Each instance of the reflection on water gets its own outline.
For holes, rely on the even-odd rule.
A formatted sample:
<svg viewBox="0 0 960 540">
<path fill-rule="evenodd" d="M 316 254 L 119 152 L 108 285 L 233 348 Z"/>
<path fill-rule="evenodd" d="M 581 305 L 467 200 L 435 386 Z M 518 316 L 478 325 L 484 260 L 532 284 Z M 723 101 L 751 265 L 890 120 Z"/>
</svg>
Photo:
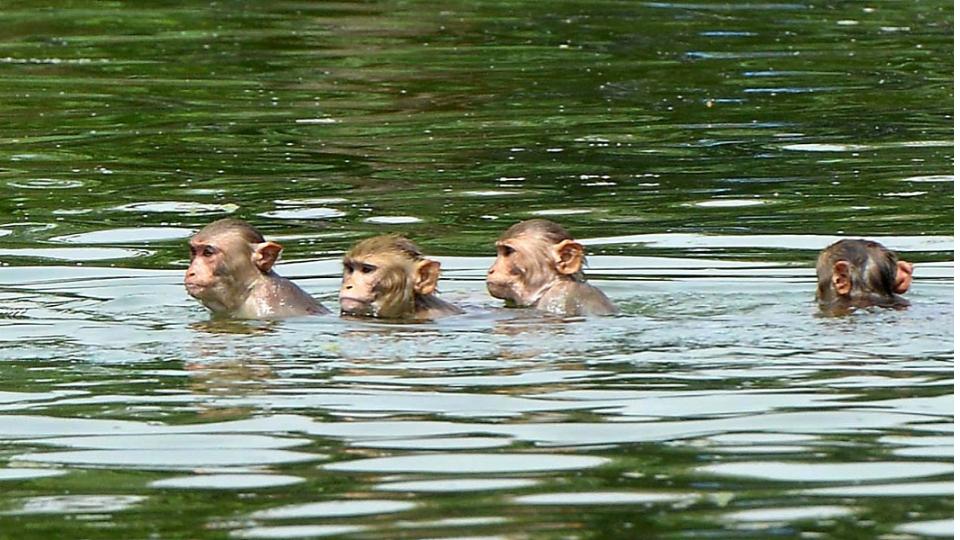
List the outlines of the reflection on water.
<svg viewBox="0 0 960 540">
<path fill-rule="evenodd" d="M 831 531 L 863 518 L 936 535 L 944 525 L 924 525 L 907 513 L 947 514 L 952 500 L 952 271 L 946 266 L 921 262 L 909 310 L 868 310 L 840 320 L 816 316 L 811 268 L 768 259 L 758 263 L 675 257 L 597 257 L 593 272 L 614 277 L 596 280 L 625 311 L 620 317 L 566 321 L 499 307 L 482 289 L 487 259 L 447 257 L 452 276 L 444 281 L 444 294 L 472 307 L 466 314 L 433 324 L 407 325 L 345 320 L 328 316 L 269 322 L 213 320 L 179 290 L 179 271 L 49 267 L 7 297 L 23 309 L 15 324 L 0 326 L 0 356 L 9 381 L 0 396 L 0 433 L 9 452 L 0 479 L 23 487 L 5 500 L 5 516 L 107 513 L 116 522 L 134 523 L 125 513 L 166 505 L 180 492 L 198 500 L 195 524 L 239 538 L 289 538 L 368 533 L 378 537 L 443 529 L 449 537 L 517 532 L 534 524 L 586 524 L 610 514 L 617 523 L 632 523 L 653 509 L 727 531 L 788 528 Z M 336 289 L 336 259 L 287 265 L 283 271 L 320 296 Z M 472 501 L 469 510 L 438 510 L 449 497 Z M 22 268 L 0 270 L 0 284 L 21 281 Z M 248 494 L 222 508 L 212 493 Z M 56 482 L 86 491 L 65 497 L 52 492 Z M 107 470 L 118 477 L 107 485 L 94 479 Z M 710 278 L 710 268 L 744 273 Z"/>
<path fill-rule="evenodd" d="M 202 475 L 169 478 L 152 482 L 149 486 L 159 488 L 230 490 L 246 490 L 285 486 L 305 482 L 304 478 L 286 475 L 256 474 L 208 474 Z"/>
<path fill-rule="evenodd" d="M 5 3 L 0 52 L 0 187 L 0 531 L 18 538 L 425 538 L 848 537 L 915 538 L 953 535 L 953 141 L 952 5 L 939 1 L 881 3 L 673 2 L 273 2 L 195 3 L 191 6 L 15 1 Z M 231 215 L 250 220 L 285 248 L 281 270 L 331 308 L 335 305 L 343 250 L 362 237 L 389 232 L 407 233 L 444 266 L 443 296 L 467 312 L 430 324 L 393 324 L 325 316 L 276 322 L 213 320 L 181 288 L 187 237 L 213 219 Z M 502 307 L 482 286 L 496 236 L 511 223 L 536 215 L 560 221 L 589 247 L 589 276 L 623 309 L 619 317 L 571 321 Z M 909 310 L 863 310 L 845 318 L 819 317 L 812 299 L 816 251 L 845 236 L 875 238 L 918 264 Z"/>
<path fill-rule="evenodd" d="M 126 510 L 145 500 L 144 496 L 117 495 L 111 496 L 79 495 L 77 496 L 63 496 L 35 497 L 25 500 L 19 509 L 5 512 L 9 515 L 38 514 L 78 514 L 111 513 Z"/>
</svg>

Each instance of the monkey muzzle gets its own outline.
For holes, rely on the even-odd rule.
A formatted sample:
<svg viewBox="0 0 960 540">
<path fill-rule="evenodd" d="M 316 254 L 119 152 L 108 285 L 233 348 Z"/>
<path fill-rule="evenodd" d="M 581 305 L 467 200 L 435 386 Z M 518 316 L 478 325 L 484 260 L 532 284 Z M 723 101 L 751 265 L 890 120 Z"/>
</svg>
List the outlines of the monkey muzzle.
<svg viewBox="0 0 960 540">
<path fill-rule="evenodd" d="M 499 283 L 487 281 L 487 289 L 490 295 L 499 299 L 508 299 L 513 297 L 513 292 L 510 286 Z"/>
<path fill-rule="evenodd" d="M 487 280 L 487 289 L 490 295 L 495 298 L 507 301 L 509 303 L 519 305 L 525 305 L 522 297 L 514 287 L 509 284 L 491 281 Z"/>
<path fill-rule="evenodd" d="M 369 315 L 373 310 L 373 306 L 369 303 L 356 298 L 342 296 L 340 299 L 340 304 L 341 312 L 352 315 Z"/>
<path fill-rule="evenodd" d="M 187 292 L 191 297 L 196 298 L 200 298 L 203 294 L 206 289 L 207 288 L 197 283 L 190 281 L 185 281 L 184 286 Z"/>
</svg>

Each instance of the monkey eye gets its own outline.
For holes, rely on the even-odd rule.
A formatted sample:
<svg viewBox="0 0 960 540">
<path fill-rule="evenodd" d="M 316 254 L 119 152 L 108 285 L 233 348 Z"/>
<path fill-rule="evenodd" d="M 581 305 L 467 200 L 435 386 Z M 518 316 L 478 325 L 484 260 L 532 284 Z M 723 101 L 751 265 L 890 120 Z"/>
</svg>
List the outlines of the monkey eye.
<svg viewBox="0 0 960 540">
<path fill-rule="evenodd" d="M 360 269 L 360 271 L 364 274 L 368 274 L 374 272 L 377 268 L 376 266 L 368 264 L 361 264 Z"/>
<path fill-rule="evenodd" d="M 505 245 L 500 245 L 502 246 L 499 246 L 501 253 L 504 256 L 508 256 L 512 255 L 515 251 L 515 249 L 509 246 Z"/>
<path fill-rule="evenodd" d="M 204 246 L 202 253 L 203 256 L 208 257 L 212 256 L 217 253 L 217 249 L 212 246 L 207 245 L 209 246 Z"/>
</svg>

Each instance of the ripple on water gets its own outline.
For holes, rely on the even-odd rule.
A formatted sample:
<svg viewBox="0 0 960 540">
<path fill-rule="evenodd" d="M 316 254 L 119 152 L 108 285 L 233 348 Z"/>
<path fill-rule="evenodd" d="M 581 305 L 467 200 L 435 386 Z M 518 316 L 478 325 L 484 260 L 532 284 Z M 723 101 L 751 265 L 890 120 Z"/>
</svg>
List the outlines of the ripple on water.
<svg viewBox="0 0 960 540">
<path fill-rule="evenodd" d="M 954 449 L 952 444 L 947 445 L 901 448 L 893 450 L 892 454 L 896 456 L 907 457 L 936 458 L 949 458 L 954 456 Z"/>
<path fill-rule="evenodd" d="M 86 184 L 80 180 L 54 179 L 47 178 L 39 178 L 27 180 L 13 180 L 6 183 L 11 187 L 25 189 L 52 190 L 73 189 L 82 187 Z"/>
<path fill-rule="evenodd" d="M 291 485 L 304 482 L 304 478 L 286 475 L 254 474 L 210 474 L 178 477 L 155 481 L 150 483 L 150 487 L 158 488 L 230 490 L 266 488 Z"/>
<path fill-rule="evenodd" d="M 75 437 L 59 437 L 31 440 L 30 444 L 38 444 L 67 447 L 108 450 L 201 449 L 280 449 L 309 444 L 308 439 L 281 438 L 262 435 L 228 434 L 207 435 L 203 434 L 163 434 L 159 435 L 140 434 L 134 435 L 83 436 Z"/>
<path fill-rule="evenodd" d="M 595 210 L 589 209 L 582 209 L 572 208 L 570 209 L 550 209 L 540 210 L 529 212 L 533 215 L 542 216 L 556 216 L 577 215 L 590 214 Z"/>
<path fill-rule="evenodd" d="M 638 504 L 646 504 L 672 502 L 697 499 L 698 495 L 690 493 L 638 492 L 603 491 L 579 492 L 537 494 L 515 497 L 515 501 L 522 504 L 535 505 L 572 505 L 579 506 L 583 505 Z"/>
<path fill-rule="evenodd" d="M 919 478 L 952 473 L 953 467 L 948 463 L 907 461 L 901 462 L 888 462 L 835 463 L 761 462 L 743 462 L 708 465 L 695 469 L 701 473 L 734 476 L 776 481 L 805 482 L 841 482 Z"/>
<path fill-rule="evenodd" d="M 881 194 L 881 196 L 890 198 L 897 197 L 906 198 L 922 196 L 927 194 L 929 192 L 923 191 L 912 191 L 910 192 L 886 192 Z"/>
<path fill-rule="evenodd" d="M 797 442 L 802 443 L 815 442 L 819 438 L 813 435 L 799 434 L 763 433 L 727 433 L 729 434 L 715 435 L 705 439 L 716 444 L 737 444 L 750 445 L 774 443 L 775 444 Z"/>
<path fill-rule="evenodd" d="M 800 446 L 788 446 L 758 445 L 756 446 L 732 446 L 716 447 L 710 448 L 710 452 L 737 454 L 797 454 L 809 451 L 808 448 Z"/>
<path fill-rule="evenodd" d="M 326 458 L 322 455 L 282 450 L 243 449 L 200 449 L 94 450 L 20 454 L 10 460 L 40 463 L 54 463 L 101 468 L 120 468 L 175 469 L 205 467 L 258 466 L 313 461 Z"/>
<path fill-rule="evenodd" d="M 148 498 L 144 496 L 126 495 L 66 495 L 64 496 L 45 496 L 26 499 L 19 509 L 3 512 L 4 515 L 46 514 L 74 514 L 114 512 L 128 509 Z"/>
<path fill-rule="evenodd" d="M 847 236 L 774 234 L 766 235 L 709 235 L 693 233 L 666 233 L 662 234 L 646 234 L 580 239 L 584 245 L 645 244 L 651 247 L 688 249 L 693 248 L 768 248 L 818 251 Z M 896 251 L 934 251 L 953 252 L 954 240 L 952 236 L 932 236 L 867 236 L 863 238 L 880 242 L 887 247 Z"/>
<path fill-rule="evenodd" d="M 908 182 L 927 183 L 954 182 L 954 175 L 927 175 L 925 176 L 915 176 L 904 178 L 900 181 Z"/>
<path fill-rule="evenodd" d="M 471 478 L 467 479 L 453 479 L 435 480 L 392 482 L 377 485 L 373 488 L 381 491 L 400 492 L 447 493 L 485 491 L 530 487 L 539 484 L 536 480 L 528 479 L 510 478 L 480 479 Z"/>
<path fill-rule="evenodd" d="M 12 249 L 0 249 L 0 256 L 46 259 L 79 262 L 143 257 L 151 255 L 152 251 L 117 248 L 14 248 Z"/>
<path fill-rule="evenodd" d="M 468 190 L 460 192 L 463 195 L 469 197 L 492 197 L 515 196 L 522 194 L 523 192 L 515 190 L 511 191 L 507 190 Z"/>
<path fill-rule="evenodd" d="M 308 538 L 349 534 L 364 531 L 368 527 L 351 525 L 295 525 L 291 526 L 263 527 L 254 527 L 247 529 L 231 531 L 230 537 L 246 539 L 274 539 L 297 538 Z"/>
<path fill-rule="evenodd" d="M 51 469 L 27 468 L 2 468 L 0 471 L 0 481 L 11 480 L 23 480 L 41 478 L 60 476 L 67 474 L 68 471 Z"/>
<path fill-rule="evenodd" d="M 782 146 L 783 150 L 810 152 L 849 152 L 866 151 L 873 148 L 869 146 L 853 144 L 839 144 L 817 143 L 799 143 L 795 144 L 787 144 Z"/>
<path fill-rule="evenodd" d="M 834 497 L 906 497 L 929 496 L 943 496 L 952 495 L 954 486 L 952 482 L 918 482 L 914 483 L 878 484 L 818 488 L 802 490 L 795 492 L 804 495 L 814 495 Z"/>
<path fill-rule="evenodd" d="M 444 438 L 404 439 L 369 441 L 354 441 L 351 446 L 367 448 L 425 450 L 445 450 L 458 449 L 456 450 L 499 448 L 512 444 L 512 440 L 507 438 L 491 437 L 450 437 Z"/>
<path fill-rule="evenodd" d="M 126 212 L 155 213 L 166 213 L 192 215 L 204 215 L 224 213 L 231 214 L 238 210 L 239 206 L 231 203 L 221 204 L 214 204 L 180 201 L 157 201 L 153 202 L 142 202 L 134 203 L 113 207 L 112 210 Z"/>
<path fill-rule="evenodd" d="M 770 201 L 759 199 L 718 199 L 692 203 L 693 206 L 707 208 L 731 208 L 740 207 L 761 206 L 769 203 Z"/>
<path fill-rule="evenodd" d="M 828 143 L 801 143 L 781 145 L 781 149 L 792 151 L 817 152 L 858 152 L 889 149 L 906 148 L 939 147 L 952 147 L 954 142 L 943 140 L 926 140 L 922 141 L 906 141 L 892 142 L 868 145 L 860 144 Z"/>
<path fill-rule="evenodd" d="M 724 519 L 743 522 L 790 522 L 794 521 L 827 519 L 845 516 L 856 513 L 859 509 L 843 506 L 826 506 L 789 507 L 785 508 L 763 508 L 740 511 L 724 514 Z"/>
<path fill-rule="evenodd" d="M 375 216 L 362 220 L 367 223 L 391 225 L 421 223 L 423 220 L 419 218 L 411 216 Z"/>
<path fill-rule="evenodd" d="M 53 237 L 48 240 L 54 242 L 78 244 L 101 244 L 124 243 L 142 243 L 183 239 L 192 235 L 195 231 L 191 229 L 172 227 L 147 227 L 137 228 L 131 227 L 111 229 Z"/>
<path fill-rule="evenodd" d="M 277 210 L 257 214 L 258 216 L 267 218 L 288 220 L 307 219 L 329 219 L 342 217 L 346 215 L 345 212 L 333 208 L 325 207 L 315 207 L 311 208 L 301 208 Z"/>
<path fill-rule="evenodd" d="M 406 511 L 416 507 L 416 503 L 405 501 L 364 499 L 362 500 L 346 500 L 299 504 L 283 506 L 254 512 L 251 517 L 255 519 L 303 519 L 373 515 Z"/>
<path fill-rule="evenodd" d="M 295 122 L 297 124 L 334 124 L 339 123 L 337 119 L 329 117 L 321 117 L 319 118 L 304 118 L 296 119 Z"/>
<path fill-rule="evenodd" d="M 896 531 L 925 536 L 946 537 L 954 537 L 954 519 L 944 519 L 938 520 L 923 521 L 904 524 L 896 528 Z"/>
<path fill-rule="evenodd" d="M 326 205 L 347 203 L 349 199 L 338 197 L 329 197 L 327 198 L 316 198 L 294 199 L 280 199 L 274 200 L 274 204 L 281 206 L 297 206 L 301 207 L 314 206 L 321 206 Z"/>
<path fill-rule="evenodd" d="M 608 463 L 609 459 L 599 457 L 551 454 L 500 454 L 459 453 L 455 454 L 432 454 L 364 459 L 327 464 L 323 467 L 328 470 L 347 472 L 374 472 L 387 473 L 410 472 L 435 473 L 460 473 L 467 474 L 490 473 L 533 472 L 572 470 L 596 467 Z"/>
</svg>

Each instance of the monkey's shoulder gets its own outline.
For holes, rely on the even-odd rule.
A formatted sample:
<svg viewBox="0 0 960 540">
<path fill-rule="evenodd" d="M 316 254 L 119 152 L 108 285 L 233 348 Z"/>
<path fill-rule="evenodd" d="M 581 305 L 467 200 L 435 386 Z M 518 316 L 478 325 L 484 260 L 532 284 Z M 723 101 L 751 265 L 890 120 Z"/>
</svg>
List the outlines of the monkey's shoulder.
<svg viewBox="0 0 960 540">
<path fill-rule="evenodd" d="M 600 316 L 613 315 L 619 313 L 619 309 L 616 306 L 600 289 L 595 286 L 585 282 L 578 282 L 575 294 L 571 295 L 579 315 L 591 315 Z"/>
<path fill-rule="evenodd" d="M 546 293 L 537 304 L 536 307 L 541 310 L 565 316 L 598 316 L 613 315 L 619 313 L 618 309 L 600 289 L 588 283 L 581 281 L 567 281 L 555 286 Z"/>
<path fill-rule="evenodd" d="M 265 314 L 274 317 L 291 317 L 320 314 L 327 314 L 331 312 L 308 293 L 290 280 L 281 276 L 273 274 L 267 280 L 253 295 L 257 296 L 256 300 Z"/>
<path fill-rule="evenodd" d="M 460 307 L 445 301 L 434 295 L 423 296 L 418 297 L 416 301 L 416 313 L 418 319 L 423 319 L 430 320 L 465 313 Z"/>
</svg>

